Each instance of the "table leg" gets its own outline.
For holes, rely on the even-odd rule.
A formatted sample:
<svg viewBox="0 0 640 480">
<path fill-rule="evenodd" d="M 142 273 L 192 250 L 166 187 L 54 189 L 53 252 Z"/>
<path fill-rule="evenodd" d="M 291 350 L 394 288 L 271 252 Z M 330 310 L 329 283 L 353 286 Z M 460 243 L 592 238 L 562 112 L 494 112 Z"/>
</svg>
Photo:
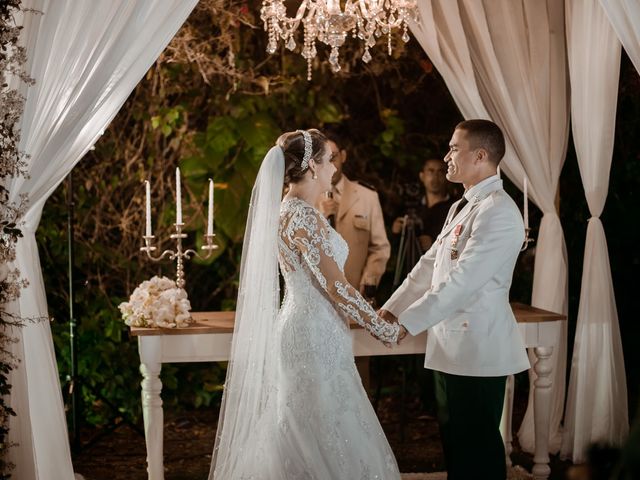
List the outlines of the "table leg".
<svg viewBox="0 0 640 480">
<path fill-rule="evenodd" d="M 161 363 L 154 363 L 141 363 L 140 370 L 143 376 L 142 387 L 142 401 L 145 435 L 147 451 L 148 477 L 149 480 L 164 480 L 163 453 L 163 412 L 161 395 L 162 384 L 159 377 L 161 369 Z"/>
<path fill-rule="evenodd" d="M 506 462 L 508 468 L 512 465 L 510 455 L 512 452 L 512 420 L 514 391 L 514 375 L 508 375 L 506 383 L 503 410 L 500 426 L 500 429 L 505 448 Z"/>
<path fill-rule="evenodd" d="M 550 474 L 548 447 L 551 398 L 552 372 L 552 366 L 550 359 L 553 349 L 552 347 L 535 347 L 534 352 L 537 358 L 534 368 L 537 377 L 534 383 L 534 409 L 535 441 L 534 464 L 532 471 L 534 480 L 546 480 Z"/>
</svg>

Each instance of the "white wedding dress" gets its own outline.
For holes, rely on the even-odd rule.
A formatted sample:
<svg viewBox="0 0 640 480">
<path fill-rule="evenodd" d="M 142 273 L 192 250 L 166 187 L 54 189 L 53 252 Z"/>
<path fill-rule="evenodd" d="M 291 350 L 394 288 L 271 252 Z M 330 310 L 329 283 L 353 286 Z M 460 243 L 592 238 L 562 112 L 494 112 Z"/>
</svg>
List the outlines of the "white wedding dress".
<svg viewBox="0 0 640 480">
<path fill-rule="evenodd" d="M 355 320 L 377 338 L 393 343 L 397 341 L 399 326 L 380 319 L 372 308 L 346 280 L 343 269 L 348 253 L 347 244 L 318 211 L 300 199 L 281 200 L 284 174 L 284 154 L 277 145 L 267 153 L 258 173 L 252 194 L 244 240 L 234 330 L 209 479 L 214 480 L 399 480 L 400 476 L 395 459 L 356 370 L 348 321 Z M 281 304 L 279 270 L 284 278 L 285 294 Z"/>
<path fill-rule="evenodd" d="M 344 281 L 343 267 L 348 254 L 348 245 L 316 210 L 301 200 L 293 199 L 282 203 L 279 234 L 279 260 L 286 287 L 284 298 L 277 323 L 276 344 L 280 360 L 277 386 L 269 397 L 263 416 L 255 427 L 255 435 L 245 448 L 247 454 L 239 479 L 304 480 L 395 480 L 400 478 L 397 463 L 364 389 L 355 365 L 351 337 L 346 319 L 355 318 L 374 334 L 383 336 L 389 329 L 386 323 L 377 324 L 375 312 L 359 293 Z"/>
</svg>

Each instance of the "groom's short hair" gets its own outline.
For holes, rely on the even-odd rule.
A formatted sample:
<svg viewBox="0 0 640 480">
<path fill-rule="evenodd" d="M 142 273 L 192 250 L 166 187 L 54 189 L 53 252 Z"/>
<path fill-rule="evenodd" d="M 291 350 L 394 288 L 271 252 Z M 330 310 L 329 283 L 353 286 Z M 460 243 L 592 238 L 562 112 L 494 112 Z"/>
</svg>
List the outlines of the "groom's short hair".
<svg viewBox="0 0 640 480">
<path fill-rule="evenodd" d="M 488 120 L 480 119 L 471 119 L 459 123 L 455 128 L 467 131 L 467 138 L 472 148 L 484 148 L 489 155 L 489 160 L 496 165 L 500 163 L 505 153 L 505 143 L 504 136 L 500 128 L 495 123 Z"/>
</svg>

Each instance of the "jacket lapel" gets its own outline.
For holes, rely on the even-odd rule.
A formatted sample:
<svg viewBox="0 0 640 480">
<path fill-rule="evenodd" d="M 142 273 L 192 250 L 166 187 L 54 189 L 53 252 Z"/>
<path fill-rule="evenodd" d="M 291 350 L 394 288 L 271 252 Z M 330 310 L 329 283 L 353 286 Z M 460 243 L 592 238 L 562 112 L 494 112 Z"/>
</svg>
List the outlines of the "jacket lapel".
<svg viewBox="0 0 640 480">
<path fill-rule="evenodd" d="M 479 201 L 475 202 L 475 196 L 462 210 L 445 225 L 442 231 L 438 237 L 442 237 L 449 233 L 455 226 L 463 222 L 475 208 L 479 203 Z"/>
</svg>

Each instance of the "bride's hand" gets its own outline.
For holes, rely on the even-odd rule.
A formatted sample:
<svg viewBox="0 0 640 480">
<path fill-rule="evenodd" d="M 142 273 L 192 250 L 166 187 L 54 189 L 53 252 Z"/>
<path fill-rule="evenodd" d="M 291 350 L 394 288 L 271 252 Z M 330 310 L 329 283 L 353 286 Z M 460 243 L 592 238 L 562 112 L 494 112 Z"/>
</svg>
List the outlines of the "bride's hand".
<svg viewBox="0 0 640 480">
<path fill-rule="evenodd" d="M 396 342 L 394 343 L 380 340 L 387 348 L 392 348 L 396 346 L 400 345 L 401 341 L 407 336 L 408 332 L 406 328 L 402 325 L 400 325 L 400 327 L 398 337 Z"/>
</svg>

